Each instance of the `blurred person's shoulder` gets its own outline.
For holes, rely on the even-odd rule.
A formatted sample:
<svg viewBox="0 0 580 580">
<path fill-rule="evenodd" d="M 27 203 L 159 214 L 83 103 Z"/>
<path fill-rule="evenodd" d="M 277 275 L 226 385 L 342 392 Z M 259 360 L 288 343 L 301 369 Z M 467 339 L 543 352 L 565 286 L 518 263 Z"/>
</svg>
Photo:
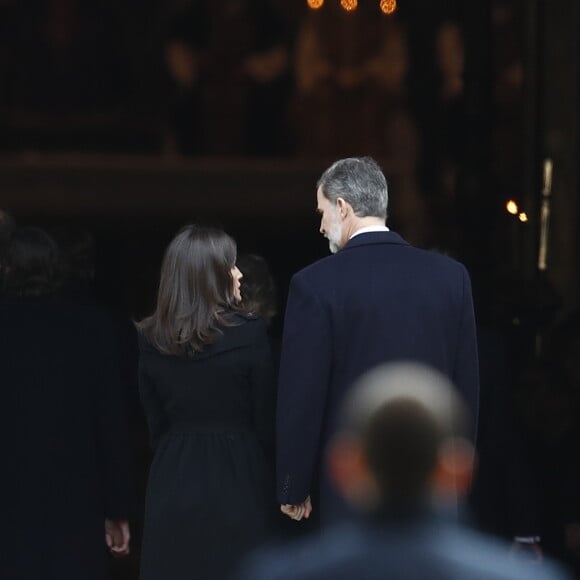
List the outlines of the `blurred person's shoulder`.
<svg viewBox="0 0 580 580">
<path fill-rule="evenodd" d="M 364 550 L 365 542 L 364 534 L 354 526 L 341 526 L 335 529 L 318 534 L 311 534 L 302 539 L 272 547 L 262 549 L 257 551 L 244 561 L 242 565 L 238 580 L 296 580 L 308 578 L 343 578 L 341 574 L 336 573 Z"/>
<path fill-rule="evenodd" d="M 449 569 L 453 570 L 467 578 L 496 580 L 528 580 L 532 578 L 536 580 L 567 580 L 572 577 L 555 562 L 544 559 L 541 564 L 510 552 L 510 545 L 501 540 L 472 531 L 451 526 L 438 533 L 431 545 L 431 552 L 435 559 L 443 559 L 448 563 Z"/>
<path fill-rule="evenodd" d="M 569 576 L 555 564 L 548 562 L 538 566 L 510 556 L 509 546 L 461 529 L 442 530 L 436 525 L 422 523 L 418 525 L 368 526 L 343 525 L 316 536 L 311 536 L 288 545 L 259 551 L 244 562 L 239 580 L 348 580 L 355 578 L 362 580 L 381 580 L 385 578 L 392 580 L 444 580 L 450 578 L 467 578 L 474 580 L 568 580 Z"/>
</svg>

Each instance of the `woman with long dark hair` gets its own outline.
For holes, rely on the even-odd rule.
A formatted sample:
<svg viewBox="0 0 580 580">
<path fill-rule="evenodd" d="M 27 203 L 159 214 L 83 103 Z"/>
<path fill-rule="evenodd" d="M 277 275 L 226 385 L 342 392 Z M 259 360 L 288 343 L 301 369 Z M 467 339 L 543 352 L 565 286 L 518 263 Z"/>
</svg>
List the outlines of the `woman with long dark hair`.
<svg viewBox="0 0 580 580">
<path fill-rule="evenodd" d="M 170 243 L 163 258 L 156 310 L 153 314 L 136 325 L 140 334 L 140 391 L 149 427 L 154 456 L 148 481 L 140 580 L 220 579 L 228 577 L 241 556 L 260 542 L 266 532 L 270 512 L 275 511 L 270 460 L 274 439 L 275 390 L 265 324 L 260 319 L 242 312 L 239 307 L 241 274 L 236 265 L 236 243 L 221 230 L 191 225 L 183 228 Z"/>
</svg>

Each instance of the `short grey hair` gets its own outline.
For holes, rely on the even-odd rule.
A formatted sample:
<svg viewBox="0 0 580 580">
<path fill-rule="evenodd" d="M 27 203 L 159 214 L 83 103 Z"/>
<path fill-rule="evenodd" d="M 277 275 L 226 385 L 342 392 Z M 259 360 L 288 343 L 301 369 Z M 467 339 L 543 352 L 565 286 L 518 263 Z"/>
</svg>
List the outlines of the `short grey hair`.
<svg viewBox="0 0 580 580">
<path fill-rule="evenodd" d="M 322 175 L 318 181 L 317 186 L 325 197 L 333 203 L 340 197 L 349 203 L 352 207 L 356 216 L 361 217 L 371 216 L 386 219 L 388 202 L 388 190 L 386 178 L 377 162 L 369 157 L 353 157 L 339 160 L 332 164 Z"/>
</svg>

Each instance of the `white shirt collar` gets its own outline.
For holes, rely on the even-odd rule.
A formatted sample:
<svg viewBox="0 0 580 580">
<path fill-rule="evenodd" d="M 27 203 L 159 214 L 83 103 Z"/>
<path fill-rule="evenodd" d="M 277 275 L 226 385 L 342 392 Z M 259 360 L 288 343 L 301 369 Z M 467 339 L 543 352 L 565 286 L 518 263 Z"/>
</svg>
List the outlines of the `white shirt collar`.
<svg viewBox="0 0 580 580">
<path fill-rule="evenodd" d="M 351 239 L 360 234 L 374 232 L 382 232 L 389 231 L 389 228 L 386 226 L 366 226 L 368 227 L 363 227 L 356 231 L 351 235 L 349 239 Z"/>
</svg>

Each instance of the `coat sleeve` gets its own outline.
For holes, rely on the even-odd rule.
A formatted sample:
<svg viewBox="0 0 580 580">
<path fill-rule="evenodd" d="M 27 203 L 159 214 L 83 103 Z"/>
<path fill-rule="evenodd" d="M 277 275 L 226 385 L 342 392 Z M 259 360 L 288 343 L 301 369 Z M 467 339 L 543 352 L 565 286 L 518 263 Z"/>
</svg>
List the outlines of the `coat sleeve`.
<svg viewBox="0 0 580 580">
<path fill-rule="evenodd" d="M 142 355 L 139 361 L 138 374 L 139 392 L 149 430 L 149 435 L 151 447 L 154 452 L 161 437 L 167 428 L 168 424 L 168 420 L 161 400 L 146 366 Z"/>
<path fill-rule="evenodd" d="M 479 405 L 479 368 L 476 329 L 471 283 L 467 272 L 463 267 L 462 294 L 462 305 L 454 370 L 452 378 L 467 405 L 471 415 L 472 436 L 475 440 L 478 427 Z"/>
<path fill-rule="evenodd" d="M 305 500 L 311 491 L 314 476 L 321 453 L 321 441 L 332 358 L 331 321 L 329 311 L 319 300 L 314 290 L 297 274 L 291 281 L 286 309 L 280 367 L 277 409 L 277 487 L 278 499 L 281 504 L 298 504 Z"/>
</svg>

